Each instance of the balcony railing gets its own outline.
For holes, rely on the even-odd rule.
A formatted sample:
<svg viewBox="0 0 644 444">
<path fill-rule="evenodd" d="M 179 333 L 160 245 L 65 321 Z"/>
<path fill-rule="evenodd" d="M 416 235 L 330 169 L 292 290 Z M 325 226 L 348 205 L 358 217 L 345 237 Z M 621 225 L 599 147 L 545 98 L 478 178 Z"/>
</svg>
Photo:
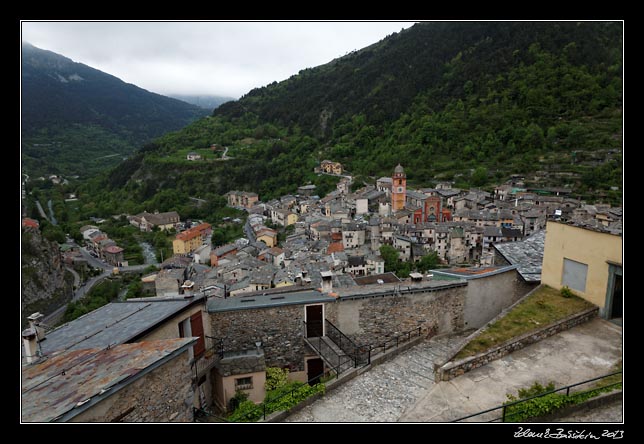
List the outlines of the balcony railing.
<svg viewBox="0 0 644 444">
<path fill-rule="evenodd" d="M 213 367 L 216 361 L 224 357 L 223 338 L 218 338 L 207 336 L 205 336 L 205 352 L 193 362 L 192 367 L 194 370 L 194 379 L 196 380 L 203 376 L 209 370 Z"/>
</svg>

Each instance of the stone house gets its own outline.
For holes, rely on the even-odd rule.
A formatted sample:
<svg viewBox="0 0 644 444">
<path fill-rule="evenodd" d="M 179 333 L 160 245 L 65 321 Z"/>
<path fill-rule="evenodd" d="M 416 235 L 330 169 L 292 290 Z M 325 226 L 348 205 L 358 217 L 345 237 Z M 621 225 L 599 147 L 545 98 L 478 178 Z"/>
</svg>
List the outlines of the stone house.
<svg viewBox="0 0 644 444">
<path fill-rule="evenodd" d="M 178 297 L 182 292 L 181 287 L 187 278 L 187 268 L 166 268 L 168 269 L 163 269 L 158 272 L 154 281 L 156 297 Z"/>
<path fill-rule="evenodd" d="M 190 362 L 188 358 L 189 349 L 194 346 L 197 338 L 176 338 L 115 345 L 111 347 L 67 350 L 23 368 L 22 373 L 21 397 L 22 421 L 27 422 L 191 422 L 193 418 L 193 397 Z"/>
<path fill-rule="evenodd" d="M 229 206 L 234 207 L 239 207 L 249 209 L 256 205 L 259 200 L 258 194 L 253 192 L 239 191 L 234 190 L 226 193 L 224 196 L 226 196 Z"/>
<path fill-rule="evenodd" d="M 364 245 L 366 240 L 366 233 L 364 227 L 354 223 L 351 223 L 342 225 L 342 243 L 345 249 L 349 249 L 358 247 Z"/>
<path fill-rule="evenodd" d="M 115 266 L 120 266 L 124 260 L 123 253 L 124 249 L 115 245 L 111 245 L 103 248 L 103 256 L 108 264 Z"/>
<path fill-rule="evenodd" d="M 220 260 L 225 257 L 229 255 L 233 255 L 237 253 L 238 249 L 238 244 L 228 244 L 216 248 L 211 250 L 210 255 L 210 264 L 214 267 L 218 265 Z"/>
<path fill-rule="evenodd" d="M 323 160 L 320 164 L 320 170 L 326 173 L 331 174 L 341 175 L 343 171 L 343 168 L 341 163 L 328 160 Z"/>
<path fill-rule="evenodd" d="M 401 235 L 393 235 L 393 247 L 399 251 L 399 260 L 404 261 L 408 261 L 412 259 L 412 241 L 409 237 Z"/>
<path fill-rule="evenodd" d="M 84 315 L 49 332 L 43 337 L 39 337 L 37 345 L 43 357 L 50 359 L 62 350 L 69 351 L 110 348 L 120 344 L 132 344 L 165 339 L 186 338 L 196 338 L 196 342 L 191 340 L 187 351 L 185 364 L 190 371 L 186 374 L 188 387 L 191 387 L 190 406 L 198 407 L 208 405 L 212 402 L 212 381 L 209 376 L 199 372 L 203 367 L 203 361 L 209 359 L 208 351 L 212 346 L 209 342 L 212 335 L 204 310 L 206 300 L 204 296 L 193 297 L 129 299 L 121 302 L 112 302 Z M 175 375 L 173 384 L 180 385 L 185 381 Z M 25 356 L 31 355 L 25 349 Z"/>
<path fill-rule="evenodd" d="M 142 231 L 151 231 L 156 227 L 165 231 L 175 228 L 180 221 L 180 215 L 175 211 L 158 213 L 158 211 L 153 213 L 143 212 L 133 216 L 127 216 L 130 223 L 138 228 Z"/>
</svg>

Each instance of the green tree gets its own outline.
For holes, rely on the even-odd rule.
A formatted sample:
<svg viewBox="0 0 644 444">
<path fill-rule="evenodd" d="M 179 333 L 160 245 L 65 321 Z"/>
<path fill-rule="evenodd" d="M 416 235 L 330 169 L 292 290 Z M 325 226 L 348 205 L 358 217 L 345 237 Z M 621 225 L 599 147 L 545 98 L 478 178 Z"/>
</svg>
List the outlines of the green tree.
<svg viewBox="0 0 644 444">
<path fill-rule="evenodd" d="M 487 168 L 480 166 L 475 169 L 472 175 L 471 180 L 472 184 L 475 186 L 480 186 L 487 184 L 488 172 Z"/>
<path fill-rule="evenodd" d="M 397 270 L 399 259 L 399 252 L 393 247 L 389 245 L 382 245 L 380 248 L 380 254 L 385 262 L 385 272 L 394 272 Z"/>
<path fill-rule="evenodd" d="M 226 235 L 223 229 L 219 228 L 213 230 L 212 239 L 211 237 L 212 245 L 215 246 L 221 246 L 225 244 L 226 240 Z"/>
<path fill-rule="evenodd" d="M 420 261 L 418 262 L 416 267 L 419 272 L 424 273 L 431 269 L 435 268 L 439 264 L 439 259 L 437 254 L 434 250 L 428 254 L 422 257 Z"/>
</svg>

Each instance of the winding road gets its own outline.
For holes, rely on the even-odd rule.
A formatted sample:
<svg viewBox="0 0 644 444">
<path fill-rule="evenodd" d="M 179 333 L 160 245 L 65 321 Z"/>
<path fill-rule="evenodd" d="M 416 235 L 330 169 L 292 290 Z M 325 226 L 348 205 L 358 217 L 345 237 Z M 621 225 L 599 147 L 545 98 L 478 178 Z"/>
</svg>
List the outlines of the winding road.
<svg viewBox="0 0 644 444">
<path fill-rule="evenodd" d="M 82 246 L 79 250 L 90 266 L 94 268 L 102 269 L 104 271 L 101 274 L 90 278 L 83 284 L 79 283 L 80 277 L 74 270 L 70 270 L 74 276 L 76 290 L 70 302 L 75 302 L 81 299 L 98 283 L 112 274 L 114 267 L 94 257 Z M 55 325 L 65 312 L 68 304 L 65 304 L 43 318 L 43 322 L 48 325 Z M 124 267 L 119 267 L 120 272 L 134 272 L 143 270 L 151 265 L 159 266 L 157 262 Z M 72 240 L 68 238 L 68 243 L 74 244 Z"/>
</svg>

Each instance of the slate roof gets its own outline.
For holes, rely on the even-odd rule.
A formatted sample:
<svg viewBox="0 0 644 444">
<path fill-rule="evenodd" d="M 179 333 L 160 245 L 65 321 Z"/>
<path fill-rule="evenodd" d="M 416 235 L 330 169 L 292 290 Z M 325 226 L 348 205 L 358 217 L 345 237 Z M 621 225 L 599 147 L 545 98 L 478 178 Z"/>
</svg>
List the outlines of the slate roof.
<svg viewBox="0 0 644 444">
<path fill-rule="evenodd" d="M 118 345 L 107 349 L 103 347 L 77 350 L 70 350 L 22 369 L 21 400 L 21 419 L 26 422 L 50 422 L 59 420 L 66 421 L 81 413 L 88 408 L 117 392 L 122 386 L 130 384 L 142 376 L 178 356 L 197 340 L 195 338 L 179 338 Z"/>
<path fill-rule="evenodd" d="M 162 323 L 190 306 L 203 302 L 203 296 L 196 296 L 190 299 L 178 298 L 151 298 L 131 299 L 121 302 L 112 302 L 63 325 L 47 334 L 46 339 L 40 343 L 43 354 L 48 355 L 60 350 L 77 350 L 91 348 L 104 348 L 109 345 L 122 344 L 135 339 L 152 328 Z"/>
<path fill-rule="evenodd" d="M 511 265 L 518 265 L 517 270 L 522 277 L 527 282 L 541 282 L 541 276 L 546 230 L 540 230 L 521 241 L 493 244 L 493 248 L 497 250 Z"/>
</svg>

